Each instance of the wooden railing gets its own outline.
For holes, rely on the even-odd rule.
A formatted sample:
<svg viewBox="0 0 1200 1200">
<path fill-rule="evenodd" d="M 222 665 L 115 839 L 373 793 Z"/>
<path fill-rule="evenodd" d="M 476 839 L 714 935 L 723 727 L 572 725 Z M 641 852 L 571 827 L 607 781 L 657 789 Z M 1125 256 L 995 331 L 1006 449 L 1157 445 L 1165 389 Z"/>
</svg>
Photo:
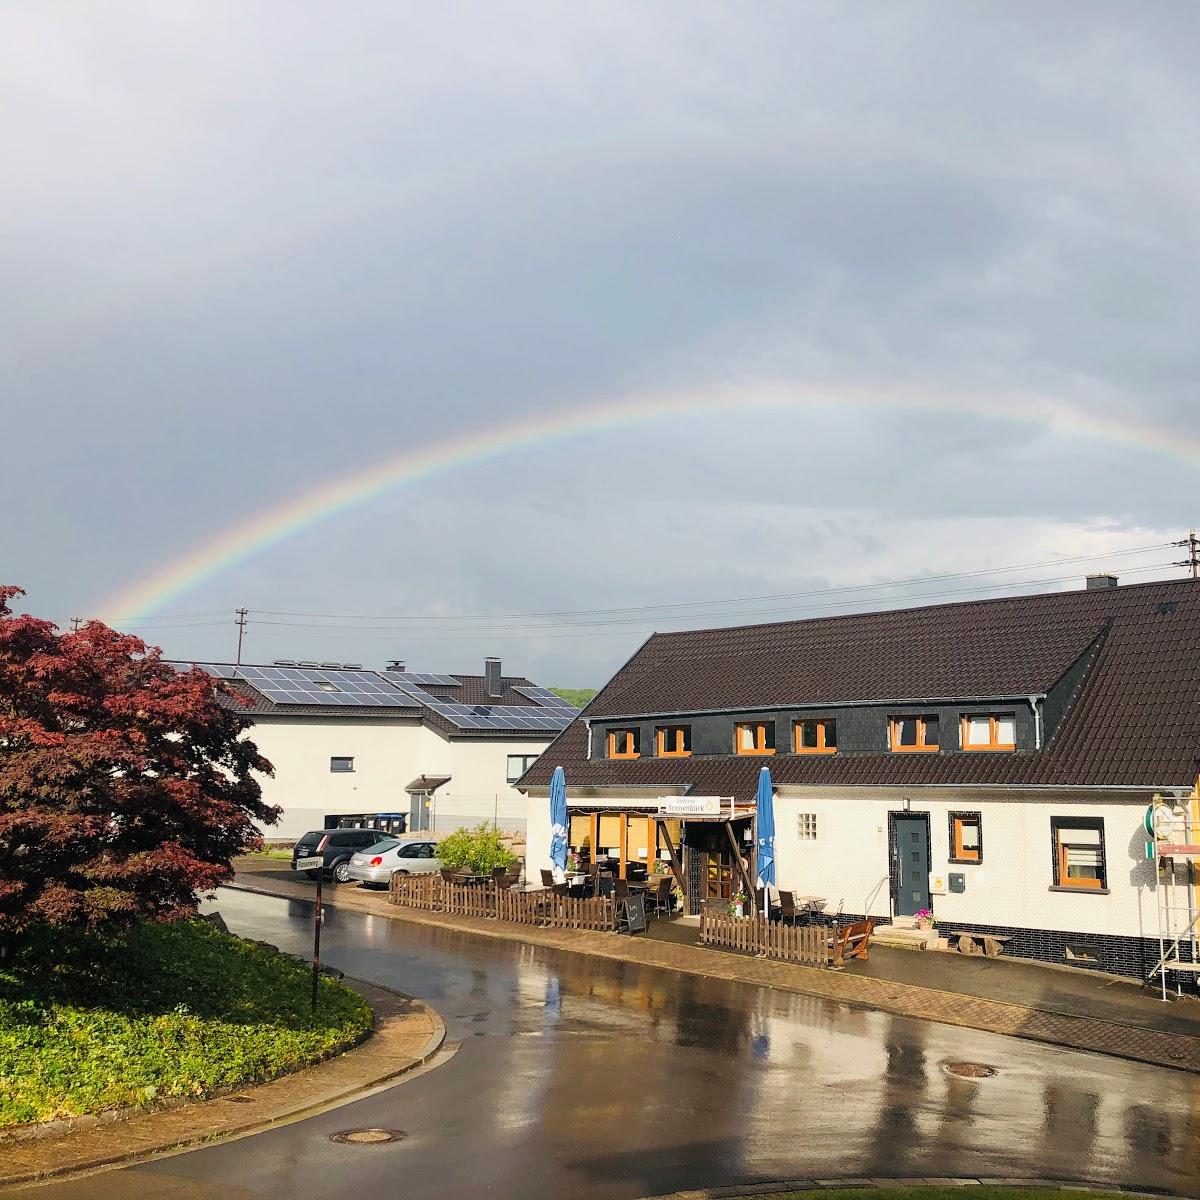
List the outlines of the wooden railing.
<svg viewBox="0 0 1200 1200">
<path fill-rule="evenodd" d="M 617 910 L 611 897 L 575 898 L 555 895 L 548 889 L 528 891 L 499 888 L 492 882 L 468 885 L 447 882 L 435 874 L 403 875 L 396 873 L 391 877 L 390 902 L 401 906 L 445 913 L 498 919 L 514 923 L 548 927 L 611 931 L 617 930 Z"/>
<path fill-rule="evenodd" d="M 791 925 L 766 920 L 763 916 L 738 917 L 706 905 L 701 911 L 701 942 L 705 945 L 742 952 L 794 963 L 825 966 L 831 962 L 831 943 L 838 944 L 837 928 L 818 925 Z"/>
</svg>

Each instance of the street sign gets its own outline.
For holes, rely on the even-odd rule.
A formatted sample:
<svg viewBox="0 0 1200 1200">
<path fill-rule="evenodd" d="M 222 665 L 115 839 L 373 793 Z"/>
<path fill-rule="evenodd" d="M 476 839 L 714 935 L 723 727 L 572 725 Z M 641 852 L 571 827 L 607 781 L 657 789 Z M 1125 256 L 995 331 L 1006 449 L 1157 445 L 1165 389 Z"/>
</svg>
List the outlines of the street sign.
<svg viewBox="0 0 1200 1200">
<path fill-rule="evenodd" d="M 313 857 L 301 858 L 293 860 L 293 869 L 297 871 L 308 871 L 321 869 L 323 865 L 323 856 L 315 856 Z"/>
</svg>

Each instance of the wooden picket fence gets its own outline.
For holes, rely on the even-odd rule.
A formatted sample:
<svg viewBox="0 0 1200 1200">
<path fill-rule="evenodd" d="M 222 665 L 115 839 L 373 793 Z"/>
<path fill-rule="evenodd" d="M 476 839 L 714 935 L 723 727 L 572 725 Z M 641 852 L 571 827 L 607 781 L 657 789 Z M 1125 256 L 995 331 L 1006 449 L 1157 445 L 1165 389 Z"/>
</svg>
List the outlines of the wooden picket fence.
<svg viewBox="0 0 1200 1200">
<path fill-rule="evenodd" d="M 705 945 L 801 964 L 827 966 L 831 960 L 830 940 L 837 944 L 837 929 L 818 925 L 792 925 L 768 921 L 764 916 L 738 917 L 706 904 L 701 913 L 701 942 Z"/>
<path fill-rule="evenodd" d="M 463 885 L 445 882 L 438 874 L 403 875 L 396 873 L 391 878 L 390 897 L 393 904 L 428 911 L 498 919 L 518 924 L 615 932 L 617 928 L 617 907 L 610 897 L 573 898 L 556 896 L 548 890 L 523 891 L 497 888 L 494 883 Z"/>
</svg>

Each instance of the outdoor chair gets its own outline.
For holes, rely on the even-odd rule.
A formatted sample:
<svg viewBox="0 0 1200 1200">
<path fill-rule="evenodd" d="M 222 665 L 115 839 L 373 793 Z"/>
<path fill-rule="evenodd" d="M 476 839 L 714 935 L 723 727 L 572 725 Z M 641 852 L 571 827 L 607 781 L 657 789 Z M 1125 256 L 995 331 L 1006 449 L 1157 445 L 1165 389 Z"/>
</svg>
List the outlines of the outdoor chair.
<svg viewBox="0 0 1200 1200">
<path fill-rule="evenodd" d="M 452 883 L 456 882 L 455 874 L 452 868 L 442 868 L 439 873 L 443 881 L 448 883 Z"/>
<path fill-rule="evenodd" d="M 542 887 L 551 888 L 555 885 L 555 882 L 552 870 L 543 868 L 540 872 Z"/>
<path fill-rule="evenodd" d="M 628 881 L 623 879 L 618 878 L 613 880 L 612 896 L 615 902 L 619 903 L 625 900 L 628 896 L 629 892 Z"/>
<path fill-rule="evenodd" d="M 661 880 L 646 893 L 646 904 L 647 910 L 657 916 L 670 915 L 673 882 L 670 878 Z"/>
<path fill-rule="evenodd" d="M 791 925 L 797 924 L 798 914 L 793 891 L 779 890 L 780 916 L 783 923 Z"/>
</svg>

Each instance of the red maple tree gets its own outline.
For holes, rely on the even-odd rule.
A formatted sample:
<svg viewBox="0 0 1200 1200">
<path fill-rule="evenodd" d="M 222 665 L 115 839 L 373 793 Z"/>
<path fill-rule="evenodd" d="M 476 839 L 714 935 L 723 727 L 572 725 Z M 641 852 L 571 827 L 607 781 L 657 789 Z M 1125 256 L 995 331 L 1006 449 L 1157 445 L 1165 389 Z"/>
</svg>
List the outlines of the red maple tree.
<svg viewBox="0 0 1200 1200">
<path fill-rule="evenodd" d="M 217 697 L 224 685 L 201 671 L 181 673 L 162 661 L 160 651 L 94 620 L 75 632 L 60 632 L 52 622 L 13 613 L 9 602 L 23 590 L 0 585 L 0 944 L 36 926 L 113 927 L 144 919 L 170 920 L 194 912 L 199 894 L 231 878 L 231 858 L 259 843 L 255 825 L 276 822 L 280 810 L 264 804 L 253 772 L 272 773 L 271 766 L 242 734 L 250 722 Z"/>
</svg>

